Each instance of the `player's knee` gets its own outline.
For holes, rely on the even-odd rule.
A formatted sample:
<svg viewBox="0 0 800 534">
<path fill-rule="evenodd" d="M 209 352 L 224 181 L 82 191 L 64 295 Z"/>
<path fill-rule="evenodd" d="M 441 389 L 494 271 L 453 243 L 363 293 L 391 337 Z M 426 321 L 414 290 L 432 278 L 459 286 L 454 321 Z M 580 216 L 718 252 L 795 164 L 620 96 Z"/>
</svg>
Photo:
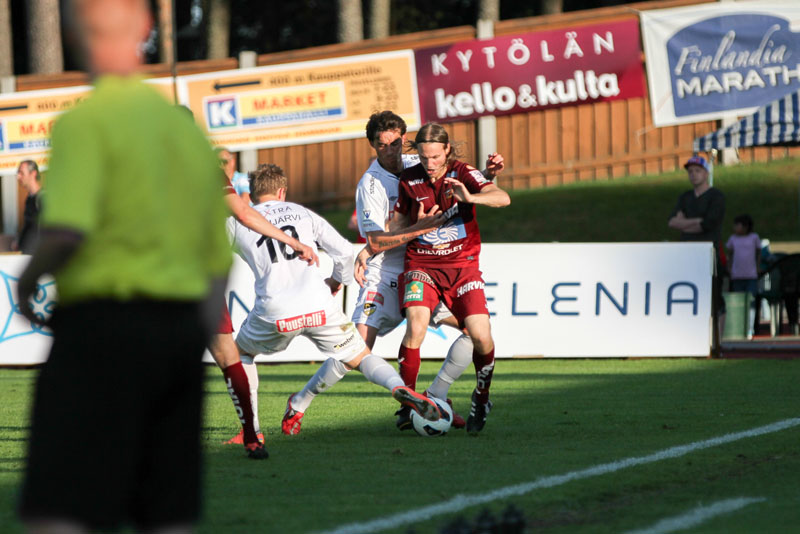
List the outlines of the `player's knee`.
<svg viewBox="0 0 800 534">
<path fill-rule="evenodd" d="M 348 370 L 352 370 L 357 369 L 363 359 L 366 355 L 370 354 L 370 350 L 366 347 L 362 352 L 353 358 L 347 361 L 342 362 Z"/>
<path fill-rule="evenodd" d="M 471 338 L 474 348 L 478 353 L 482 354 L 486 354 L 494 349 L 494 345 L 493 340 L 490 333 L 486 332 L 487 333 L 481 333 L 481 335 L 475 336 L 471 336 Z"/>
</svg>

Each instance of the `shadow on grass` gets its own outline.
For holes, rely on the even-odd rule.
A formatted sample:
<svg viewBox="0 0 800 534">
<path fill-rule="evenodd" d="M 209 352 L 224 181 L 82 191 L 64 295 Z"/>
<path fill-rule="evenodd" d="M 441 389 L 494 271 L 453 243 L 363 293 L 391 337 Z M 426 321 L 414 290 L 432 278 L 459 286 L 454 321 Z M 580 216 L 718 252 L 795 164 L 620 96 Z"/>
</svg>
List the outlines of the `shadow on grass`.
<svg viewBox="0 0 800 534">
<path fill-rule="evenodd" d="M 219 372 L 211 368 L 207 374 L 203 445 L 206 455 L 206 511 L 198 532 L 310 532 L 397 513 L 450 499 L 456 493 L 477 493 L 671 447 L 800 415 L 796 381 L 800 363 L 793 361 L 646 360 L 559 360 L 499 361 L 492 388 L 495 407 L 482 434 L 476 438 L 454 429 L 446 437 L 426 439 L 395 429 L 393 411 L 398 407 L 386 391 L 369 383 L 357 371 L 317 398 L 304 419 L 303 432 L 297 436 L 282 436 L 278 430 L 287 395 L 300 389 L 317 368 L 304 365 L 260 366 L 260 418 L 271 457 L 265 461 L 249 461 L 241 447 L 221 444 L 239 429 Z M 23 444 L 15 438 L 0 444 L 7 471 L 0 467 L 0 502 L 5 503 L 0 518 L 10 533 L 21 531 L 10 510 L 21 472 L 11 467 L 21 457 Z M 474 380 L 471 368 L 450 390 L 457 412 L 466 413 Z M 418 384 L 425 387 L 437 372 L 440 362 L 424 361 Z M 437 531 L 449 518 L 440 516 L 414 526 L 419 534 Z M 1 420 L 0 434 L 22 430 Z"/>
</svg>

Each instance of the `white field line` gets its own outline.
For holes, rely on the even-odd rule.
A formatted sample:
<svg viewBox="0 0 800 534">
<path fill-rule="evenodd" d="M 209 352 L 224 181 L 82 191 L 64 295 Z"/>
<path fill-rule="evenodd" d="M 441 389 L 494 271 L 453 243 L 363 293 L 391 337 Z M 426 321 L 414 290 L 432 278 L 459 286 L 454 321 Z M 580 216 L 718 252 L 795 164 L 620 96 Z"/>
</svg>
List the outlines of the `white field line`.
<svg viewBox="0 0 800 534">
<path fill-rule="evenodd" d="M 645 529 L 629 531 L 625 534 L 666 534 L 696 526 L 716 516 L 729 513 L 754 503 L 766 501 L 766 498 L 746 498 L 742 497 L 720 501 L 711 505 L 698 507 L 682 515 L 664 519 Z"/>
<path fill-rule="evenodd" d="M 680 457 L 693 452 L 749 438 L 777 432 L 800 425 L 800 418 L 791 418 L 767 425 L 743 431 L 665 449 L 646 456 L 632 457 L 560 475 L 547 476 L 536 480 L 496 489 L 482 494 L 464 495 L 457 495 L 447 501 L 368 521 L 345 524 L 334 529 L 321 532 L 320 534 L 369 534 L 423 521 L 442 515 L 459 512 L 470 507 L 525 494 L 540 489 L 558 486 L 573 481 L 611 473 L 632 467 Z"/>
</svg>

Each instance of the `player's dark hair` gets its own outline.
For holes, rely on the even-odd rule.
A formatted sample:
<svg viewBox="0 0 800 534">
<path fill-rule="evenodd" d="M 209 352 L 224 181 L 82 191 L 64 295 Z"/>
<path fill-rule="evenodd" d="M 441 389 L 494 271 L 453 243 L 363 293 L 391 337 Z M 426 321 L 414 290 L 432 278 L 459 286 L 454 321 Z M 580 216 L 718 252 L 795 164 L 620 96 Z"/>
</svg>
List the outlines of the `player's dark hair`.
<svg viewBox="0 0 800 534">
<path fill-rule="evenodd" d="M 424 125 L 417 133 L 413 141 L 408 141 L 407 145 L 414 150 L 418 150 L 420 144 L 427 143 L 441 143 L 445 145 L 450 145 L 450 150 L 447 157 L 448 163 L 462 157 L 461 142 L 450 142 L 449 135 L 444 127 L 437 123 L 431 122 Z"/>
<path fill-rule="evenodd" d="M 265 195 L 275 195 L 280 188 L 287 188 L 288 180 L 282 168 L 274 164 L 260 164 L 255 171 L 248 173 L 250 188 L 250 195 L 253 200 L 256 201 Z"/>
<path fill-rule="evenodd" d="M 20 162 L 20 165 L 25 164 L 28 172 L 35 172 L 36 174 L 35 178 L 37 182 L 41 180 L 39 168 L 37 164 L 34 160 L 27 159 Z"/>
<path fill-rule="evenodd" d="M 378 134 L 385 131 L 399 130 L 402 137 L 406 132 L 407 126 L 404 120 L 398 115 L 388 110 L 371 114 L 366 127 L 366 136 L 370 143 L 374 141 Z"/>
<path fill-rule="evenodd" d="M 754 222 L 752 218 L 749 214 L 742 214 L 737 216 L 733 220 L 734 224 L 741 224 L 746 229 L 748 233 L 752 232 L 754 226 Z"/>
</svg>

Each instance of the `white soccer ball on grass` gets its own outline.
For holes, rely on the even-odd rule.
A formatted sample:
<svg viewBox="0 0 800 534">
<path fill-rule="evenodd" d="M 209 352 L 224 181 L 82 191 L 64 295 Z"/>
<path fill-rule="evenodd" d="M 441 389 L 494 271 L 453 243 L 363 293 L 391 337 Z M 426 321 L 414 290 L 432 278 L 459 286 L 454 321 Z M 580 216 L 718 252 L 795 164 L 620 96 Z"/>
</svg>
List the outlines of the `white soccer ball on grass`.
<svg viewBox="0 0 800 534">
<path fill-rule="evenodd" d="M 451 426 L 453 418 L 453 411 L 449 404 L 444 400 L 430 396 L 430 400 L 434 402 L 439 408 L 441 415 L 440 419 L 436 421 L 428 421 L 421 416 L 415 411 L 411 411 L 411 420 L 414 430 L 420 435 L 425 437 L 442 436 L 446 434 Z"/>
</svg>

